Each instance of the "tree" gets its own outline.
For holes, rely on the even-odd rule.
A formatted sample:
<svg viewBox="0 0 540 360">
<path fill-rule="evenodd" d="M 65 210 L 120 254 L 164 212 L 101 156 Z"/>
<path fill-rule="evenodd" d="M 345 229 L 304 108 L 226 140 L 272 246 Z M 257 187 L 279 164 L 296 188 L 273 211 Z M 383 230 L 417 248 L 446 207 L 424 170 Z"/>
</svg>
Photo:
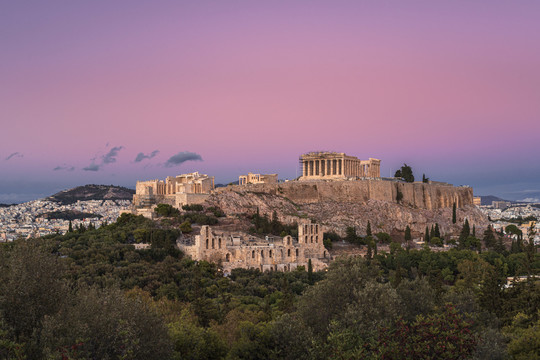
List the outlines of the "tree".
<svg viewBox="0 0 540 360">
<path fill-rule="evenodd" d="M 435 226 L 434 233 L 435 237 L 441 238 L 441 235 L 438 223 L 436 223 Z"/>
<path fill-rule="evenodd" d="M 392 237 L 387 233 L 383 232 L 380 232 L 375 235 L 379 242 L 384 244 L 388 244 L 392 241 Z"/>
<path fill-rule="evenodd" d="M 72 222 L 73 221 L 69 220 L 68 231 L 68 233 L 73 233 L 73 229 Z"/>
<path fill-rule="evenodd" d="M 366 236 L 372 236 L 372 233 L 370 221 L 368 221 L 366 229 Z"/>
<path fill-rule="evenodd" d="M 403 198 L 403 194 L 398 184 L 396 184 L 396 201 L 397 203 L 401 203 L 401 202 Z"/>
<path fill-rule="evenodd" d="M 404 237 L 406 241 L 410 241 L 412 239 L 410 226 L 408 225 L 407 225 L 405 230 L 405 234 Z"/>
<path fill-rule="evenodd" d="M 46 358 L 59 358 L 76 347 L 78 358 L 97 359 L 116 359 L 120 358 L 139 359 L 164 359 L 170 357 L 172 347 L 164 322 L 148 303 L 134 294 L 127 296 L 120 290 L 111 288 L 100 290 L 91 288 L 80 290 L 74 298 L 58 313 L 45 319 L 43 326 L 42 344 Z"/>
<path fill-rule="evenodd" d="M 413 172 L 411 167 L 406 164 L 404 164 L 400 169 L 396 171 L 394 177 L 398 178 L 402 178 L 404 181 L 409 182 L 414 182 L 414 177 Z"/>
<path fill-rule="evenodd" d="M 483 236 L 483 240 L 484 244 L 487 249 L 492 249 L 495 247 L 496 243 L 496 239 L 492 228 L 489 224 L 488 226 L 484 232 Z"/>
<path fill-rule="evenodd" d="M 358 239 L 355 227 L 352 227 L 350 226 L 346 228 L 346 233 L 345 240 L 350 243 L 354 244 L 357 243 Z"/>
<path fill-rule="evenodd" d="M 180 230 L 184 233 L 191 233 L 193 231 L 191 225 L 189 221 L 184 221 L 180 226 Z"/>
<path fill-rule="evenodd" d="M 453 205 L 452 214 L 452 223 L 455 224 L 457 220 L 456 211 L 456 204 L 454 201 Z"/>
<path fill-rule="evenodd" d="M 308 282 L 311 284 L 313 284 L 313 268 L 311 260 L 311 257 L 308 261 Z"/>
<path fill-rule="evenodd" d="M 428 226 L 426 226 L 424 238 L 424 241 L 427 245 L 430 241 L 430 238 Z"/>
<path fill-rule="evenodd" d="M 67 297 L 68 291 L 63 280 L 64 274 L 64 268 L 58 257 L 44 251 L 40 247 L 37 241 L 22 241 L 16 242 L 7 262 L 7 274 L 2 274 L 3 278 L 0 284 L 0 307 L 1 315 L 7 326 L 12 329 L 12 333 L 16 342 L 26 342 L 26 353 L 32 358 L 41 358 L 41 349 L 36 347 L 39 342 L 39 333 L 44 317 L 54 315 L 61 307 Z"/>
<path fill-rule="evenodd" d="M 466 241 L 470 235 L 470 226 L 467 218 L 464 223 L 464 224 L 460 233 L 459 240 L 460 243 Z"/>
<path fill-rule="evenodd" d="M 167 217 L 175 216 L 180 214 L 179 210 L 168 204 L 158 204 L 154 210 L 154 212 L 160 216 Z"/>
<path fill-rule="evenodd" d="M 424 183 L 428 183 L 430 179 L 423 174 L 422 182 Z"/>
</svg>

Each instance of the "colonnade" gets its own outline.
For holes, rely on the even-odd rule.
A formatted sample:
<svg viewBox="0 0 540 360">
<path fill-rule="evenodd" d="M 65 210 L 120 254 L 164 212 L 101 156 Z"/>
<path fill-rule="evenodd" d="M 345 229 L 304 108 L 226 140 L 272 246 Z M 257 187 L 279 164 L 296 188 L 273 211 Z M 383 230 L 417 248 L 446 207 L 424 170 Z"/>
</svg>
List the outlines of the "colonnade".
<svg viewBox="0 0 540 360">
<path fill-rule="evenodd" d="M 341 157 L 343 158 L 327 159 L 301 159 L 302 165 L 302 177 L 316 177 L 320 178 L 329 177 L 380 177 L 380 160 L 372 159 L 365 161 L 353 158 Z"/>
</svg>

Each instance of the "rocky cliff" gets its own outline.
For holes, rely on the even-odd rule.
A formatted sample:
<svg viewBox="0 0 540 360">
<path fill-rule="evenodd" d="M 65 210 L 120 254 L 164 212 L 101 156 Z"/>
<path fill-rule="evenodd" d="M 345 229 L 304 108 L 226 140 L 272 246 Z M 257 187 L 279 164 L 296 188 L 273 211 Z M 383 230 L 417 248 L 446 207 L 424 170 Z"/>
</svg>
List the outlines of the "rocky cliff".
<svg viewBox="0 0 540 360">
<path fill-rule="evenodd" d="M 487 226 L 488 220 L 472 203 L 473 193 L 471 188 L 419 183 L 409 183 L 375 180 L 358 180 L 356 181 L 335 181 L 291 182 L 273 185 L 263 184 L 244 186 L 230 186 L 218 189 L 208 200 L 209 204 L 220 207 L 226 214 L 245 213 L 255 213 L 258 207 L 261 214 L 271 214 L 276 211 L 281 221 L 292 222 L 304 218 L 312 219 L 343 235 L 347 226 L 355 226 L 359 234 L 364 234 L 368 220 L 374 232 L 382 231 L 389 233 L 403 232 L 408 224 L 414 232 L 421 234 L 426 227 L 438 223 L 444 235 L 458 232 L 465 218 L 469 219 L 471 226 L 475 225 L 477 229 L 482 230 Z M 454 201 L 458 207 L 456 224 L 452 224 L 452 206 Z"/>
</svg>

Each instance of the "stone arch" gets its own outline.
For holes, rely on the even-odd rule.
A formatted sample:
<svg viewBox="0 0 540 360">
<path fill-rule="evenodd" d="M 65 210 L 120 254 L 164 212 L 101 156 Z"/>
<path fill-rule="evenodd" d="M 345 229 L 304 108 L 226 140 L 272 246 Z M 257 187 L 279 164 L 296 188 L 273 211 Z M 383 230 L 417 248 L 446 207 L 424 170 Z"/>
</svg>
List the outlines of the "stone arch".
<svg viewBox="0 0 540 360">
<path fill-rule="evenodd" d="M 291 249 L 288 249 L 288 257 L 292 256 L 291 255 Z"/>
<path fill-rule="evenodd" d="M 255 258 L 255 250 L 252 250 L 252 258 Z"/>
<path fill-rule="evenodd" d="M 222 241 L 220 237 L 218 240 L 218 248 L 221 249 L 222 243 Z"/>
<path fill-rule="evenodd" d="M 262 249 L 260 254 L 262 259 L 264 259 L 264 249 L 263 251 Z"/>
<path fill-rule="evenodd" d="M 272 254 L 272 250 L 269 250 L 269 257 L 272 258 L 273 252 Z"/>
<path fill-rule="evenodd" d="M 296 257 L 300 256 L 299 255 L 299 249 L 296 249 Z"/>
<path fill-rule="evenodd" d="M 230 262 L 230 253 L 227 253 L 226 256 L 226 262 Z"/>
<path fill-rule="evenodd" d="M 209 239 L 206 239 L 206 249 L 209 249 Z"/>
<path fill-rule="evenodd" d="M 215 247 L 215 240 L 216 239 L 212 238 L 212 249 L 216 248 Z"/>
</svg>

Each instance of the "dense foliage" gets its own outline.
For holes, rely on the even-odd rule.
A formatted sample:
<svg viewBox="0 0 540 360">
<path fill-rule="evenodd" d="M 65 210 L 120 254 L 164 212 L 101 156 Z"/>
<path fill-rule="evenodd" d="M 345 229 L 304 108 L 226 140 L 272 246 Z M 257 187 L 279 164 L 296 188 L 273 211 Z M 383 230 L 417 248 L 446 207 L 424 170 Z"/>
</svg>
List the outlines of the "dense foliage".
<svg viewBox="0 0 540 360">
<path fill-rule="evenodd" d="M 344 258 L 334 261 L 327 272 L 314 273 L 307 269 L 284 273 L 237 269 L 225 278 L 216 264 L 189 260 L 173 245 L 180 234 L 176 227 L 130 215 L 122 215 L 115 223 L 95 229 L 0 245 L 0 358 L 25 359 L 297 359 L 533 359 L 540 354 L 539 332 L 540 287 L 534 277 L 540 267 L 540 256 L 524 241 L 524 252 L 517 253 L 486 251 L 479 253 L 468 249 L 434 252 L 428 249 L 408 251 L 395 243 L 390 244 L 391 252 L 373 252 L 369 258 Z M 272 220 L 255 218 L 257 228 L 267 227 L 275 232 L 288 229 L 272 228 Z M 135 250 L 133 243 L 149 241 L 152 245 L 149 250 Z M 507 276 L 525 275 L 506 287 Z M 377 234 L 366 238 L 386 242 L 386 235 Z"/>
</svg>

